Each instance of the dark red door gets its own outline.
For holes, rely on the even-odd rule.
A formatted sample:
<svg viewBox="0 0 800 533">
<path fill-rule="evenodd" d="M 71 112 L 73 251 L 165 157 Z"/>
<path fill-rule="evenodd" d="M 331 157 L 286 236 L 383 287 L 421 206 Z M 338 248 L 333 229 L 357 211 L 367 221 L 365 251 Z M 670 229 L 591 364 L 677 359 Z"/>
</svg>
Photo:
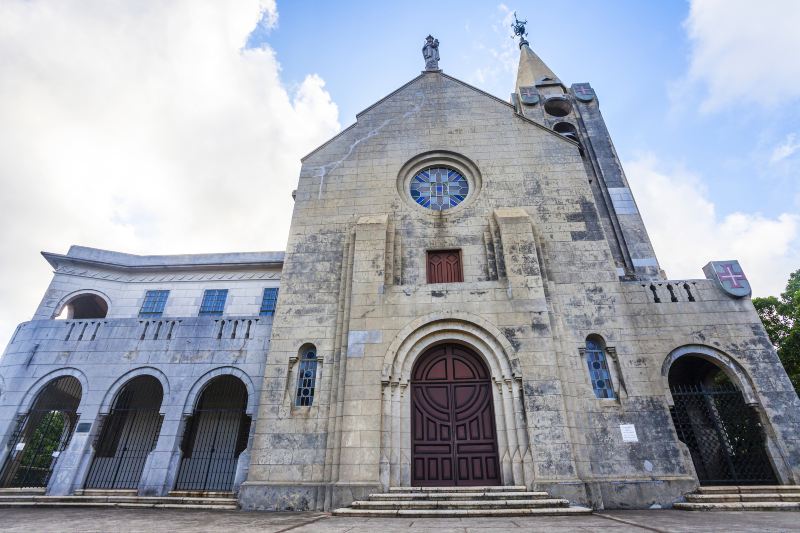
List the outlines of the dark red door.
<svg viewBox="0 0 800 533">
<path fill-rule="evenodd" d="M 500 479 L 492 396 L 491 381 L 485 365 L 477 355 L 462 346 L 449 344 L 434 347 L 420 357 L 414 368 L 411 387 L 412 463 L 412 486 L 500 485 Z"/>
</svg>

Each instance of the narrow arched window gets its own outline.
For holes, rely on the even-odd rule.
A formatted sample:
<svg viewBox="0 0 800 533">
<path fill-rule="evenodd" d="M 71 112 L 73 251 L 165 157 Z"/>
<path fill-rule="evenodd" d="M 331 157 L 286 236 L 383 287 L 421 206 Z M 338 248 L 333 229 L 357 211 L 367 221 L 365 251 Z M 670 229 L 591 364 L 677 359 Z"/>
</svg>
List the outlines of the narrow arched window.
<svg viewBox="0 0 800 533">
<path fill-rule="evenodd" d="M 295 406 L 311 406 L 314 400 L 315 386 L 317 367 L 317 356 L 315 348 L 312 347 L 301 350 L 299 365 L 298 381 Z"/>
<path fill-rule="evenodd" d="M 616 398 L 607 361 L 605 346 L 601 339 L 595 337 L 591 337 L 586 340 L 585 354 L 588 366 L 589 374 L 593 389 L 596 397 L 602 399 L 614 399 Z"/>
</svg>

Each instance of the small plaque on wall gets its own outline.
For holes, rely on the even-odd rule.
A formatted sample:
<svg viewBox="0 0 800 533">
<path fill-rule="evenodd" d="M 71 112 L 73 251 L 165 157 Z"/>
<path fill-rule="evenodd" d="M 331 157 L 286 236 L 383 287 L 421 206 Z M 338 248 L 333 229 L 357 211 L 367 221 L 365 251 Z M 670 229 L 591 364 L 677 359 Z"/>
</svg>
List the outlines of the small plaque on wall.
<svg viewBox="0 0 800 533">
<path fill-rule="evenodd" d="M 620 424 L 620 428 L 623 442 L 638 442 L 638 438 L 634 424 Z"/>
<path fill-rule="evenodd" d="M 76 428 L 76 433 L 86 433 L 90 431 L 92 423 L 88 422 L 82 422 L 84 423 L 79 423 Z"/>
</svg>

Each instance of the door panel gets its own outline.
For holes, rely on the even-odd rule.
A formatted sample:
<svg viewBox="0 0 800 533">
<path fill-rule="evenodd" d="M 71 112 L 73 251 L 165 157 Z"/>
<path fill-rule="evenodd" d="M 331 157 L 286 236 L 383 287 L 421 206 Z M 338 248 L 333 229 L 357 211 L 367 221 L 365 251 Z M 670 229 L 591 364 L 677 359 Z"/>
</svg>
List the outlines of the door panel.
<svg viewBox="0 0 800 533">
<path fill-rule="evenodd" d="M 435 347 L 422 356 L 415 366 L 411 387 L 412 411 L 412 484 L 424 486 L 439 485 L 495 485 L 500 483 L 491 383 L 488 372 L 478 356 L 459 345 L 445 345 Z"/>
</svg>

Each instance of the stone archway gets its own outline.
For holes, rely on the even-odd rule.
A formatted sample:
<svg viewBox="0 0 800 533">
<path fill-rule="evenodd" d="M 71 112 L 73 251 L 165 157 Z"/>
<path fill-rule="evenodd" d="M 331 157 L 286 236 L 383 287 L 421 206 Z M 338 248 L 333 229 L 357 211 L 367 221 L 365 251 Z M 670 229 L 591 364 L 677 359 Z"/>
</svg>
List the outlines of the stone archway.
<svg viewBox="0 0 800 533">
<path fill-rule="evenodd" d="M 35 401 L 29 411 L 19 419 L 18 427 L 10 444 L 10 451 L 0 475 L 0 487 L 47 487 L 57 459 L 67 446 L 74 432 L 78 417 L 77 410 L 83 394 L 83 387 L 79 379 L 72 375 L 61 375 L 50 380 L 35 396 Z"/>
<path fill-rule="evenodd" d="M 717 364 L 717 358 L 704 354 L 684 353 L 670 361 L 669 367 L 665 369 L 672 402 L 670 409 L 676 433 L 689 451 L 700 485 L 738 485 L 777 484 L 777 478 L 769 459 L 766 434 L 758 413 L 753 402 L 747 400 L 737 378 L 743 375 L 743 371 L 733 361 L 728 365 Z"/>
<path fill-rule="evenodd" d="M 465 347 L 457 344 L 440 344 L 429 349 L 415 362 L 411 383 L 411 483 L 415 486 L 484 486 L 501 484 L 497 440 L 490 375 L 481 357 Z"/>
<path fill-rule="evenodd" d="M 441 312 L 416 319 L 400 330 L 387 351 L 383 367 L 382 418 L 380 477 L 382 486 L 386 489 L 391 486 L 410 486 L 412 481 L 410 383 L 415 362 L 431 347 L 442 344 L 458 344 L 481 356 L 490 377 L 501 481 L 508 485 L 531 485 L 534 481 L 533 461 L 526 426 L 521 421 L 525 420 L 521 379 L 518 362 L 513 348 L 497 328 L 480 317 L 460 312 Z"/>
<path fill-rule="evenodd" d="M 193 409 L 192 415 L 188 418 L 181 441 L 182 456 L 175 487 L 176 491 L 225 492 L 233 491 L 236 471 L 240 455 L 246 449 L 251 425 L 251 417 L 246 414 L 249 393 L 246 385 L 239 377 L 224 373 L 206 382 Z"/>
<path fill-rule="evenodd" d="M 95 451 L 84 488 L 97 489 L 137 489 L 139 484 L 147 458 L 156 445 L 163 418 L 159 411 L 162 403 L 164 392 L 160 379 L 148 374 L 142 374 L 128 380 L 119 390 L 115 396 L 110 413 L 104 418 L 96 445 Z"/>
</svg>

